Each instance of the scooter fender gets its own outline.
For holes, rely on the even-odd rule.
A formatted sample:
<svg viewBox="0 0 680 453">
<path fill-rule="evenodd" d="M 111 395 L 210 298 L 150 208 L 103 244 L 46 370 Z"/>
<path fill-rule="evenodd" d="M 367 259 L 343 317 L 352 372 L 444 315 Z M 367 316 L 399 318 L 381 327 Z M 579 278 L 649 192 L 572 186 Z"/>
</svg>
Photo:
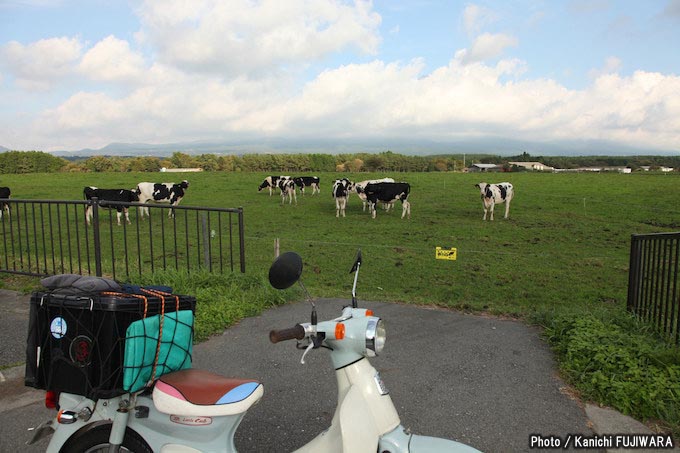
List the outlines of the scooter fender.
<svg viewBox="0 0 680 453">
<path fill-rule="evenodd" d="M 447 439 L 416 435 L 412 435 L 409 449 L 410 453 L 438 453 L 442 452 L 461 453 L 479 453 L 479 450 L 465 444 Z"/>
<path fill-rule="evenodd" d="M 479 451 L 467 445 L 451 440 L 440 438 L 410 434 L 402 425 L 381 437 L 378 450 L 379 452 L 387 451 L 393 453 L 479 453 Z"/>
</svg>

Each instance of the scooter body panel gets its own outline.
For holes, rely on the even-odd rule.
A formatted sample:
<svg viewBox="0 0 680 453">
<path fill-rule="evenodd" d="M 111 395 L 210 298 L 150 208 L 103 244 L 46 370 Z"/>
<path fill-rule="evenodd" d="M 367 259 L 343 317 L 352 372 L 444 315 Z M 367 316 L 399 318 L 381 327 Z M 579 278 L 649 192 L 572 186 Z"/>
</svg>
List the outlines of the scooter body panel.
<svg viewBox="0 0 680 453">
<path fill-rule="evenodd" d="M 417 435 L 413 435 L 407 432 L 403 426 L 400 426 L 391 432 L 386 434 L 380 439 L 378 451 L 388 451 L 394 453 L 479 453 L 479 451 L 467 445 L 461 443 L 446 439 Z"/>
<path fill-rule="evenodd" d="M 398 414 L 390 397 L 381 388 L 376 380 L 377 372 L 367 360 L 363 359 L 336 371 L 338 387 L 338 404 L 330 427 L 306 445 L 296 451 L 300 453 L 313 452 L 372 453 L 376 451 L 380 437 L 384 434 L 394 430 L 400 423 Z"/>
<path fill-rule="evenodd" d="M 163 414 L 155 409 L 151 398 L 143 398 L 147 401 L 138 401 L 137 406 L 143 405 L 149 408 L 148 416 L 144 418 L 136 418 L 131 415 L 128 426 L 142 436 L 149 445 L 153 451 L 207 451 L 236 452 L 234 441 L 234 434 L 245 413 L 236 415 L 216 417 L 201 417 Z M 183 446 L 191 448 L 185 450 L 177 449 Z"/>
<path fill-rule="evenodd" d="M 95 411 L 89 420 L 85 421 L 81 419 L 77 419 L 74 423 L 68 424 L 60 424 L 54 418 L 52 425 L 54 430 L 45 453 L 59 453 L 61 449 L 66 443 L 75 433 L 89 425 L 94 426 L 95 423 L 107 420 L 112 420 L 115 415 L 115 410 L 109 411 L 107 406 L 100 405 L 98 408 L 93 401 L 88 399 L 83 396 L 67 393 L 60 393 L 59 398 L 59 407 L 63 410 L 68 410 L 77 413 L 86 408 L 95 408 Z M 118 407 L 118 399 L 112 399 L 116 401 L 115 408 Z"/>
<path fill-rule="evenodd" d="M 134 401 L 134 407 L 130 409 L 130 415 L 126 426 L 141 436 L 153 451 L 206 451 L 235 452 L 234 434 L 245 413 L 230 416 L 214 417 L 204 417 L 169 415 L 156 410 L 150 397 L 146 396 L 138 396 Z M 70 438 L 81 429 L 85 430 L 103 423 L 111 423 L 122 400 L 121 397 L 105 400 L 100 400 L 96 403 L 81 396 L 62 393 L 60 397 L 60 408 L 79 412 L 84 407 L 95 407 L 92 416 L 86 421 L 79 419 L 71 424 L 62 424 L 54 423 L 56 429 L 50 441 L 47 453 L 58 453 Z M 144 416 L 136 417 L 137 412 Z"/>
</svg>

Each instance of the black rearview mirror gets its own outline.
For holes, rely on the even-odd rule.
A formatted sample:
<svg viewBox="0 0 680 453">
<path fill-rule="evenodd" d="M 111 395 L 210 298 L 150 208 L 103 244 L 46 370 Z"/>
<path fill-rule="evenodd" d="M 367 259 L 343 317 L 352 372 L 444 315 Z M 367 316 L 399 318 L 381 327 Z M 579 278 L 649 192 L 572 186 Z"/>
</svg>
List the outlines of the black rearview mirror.
<svg viewBox="0 0 680 453">
<path fill-rule="evenodd" d="M 269 280 L 271 285 L 277 289 L 287 289 L 298 281 L 302 273 L 303 265 L 302 259 L 296 252 L 285 252 L 278 257 L 272 264 L 269 271 Z"/>
</svg>

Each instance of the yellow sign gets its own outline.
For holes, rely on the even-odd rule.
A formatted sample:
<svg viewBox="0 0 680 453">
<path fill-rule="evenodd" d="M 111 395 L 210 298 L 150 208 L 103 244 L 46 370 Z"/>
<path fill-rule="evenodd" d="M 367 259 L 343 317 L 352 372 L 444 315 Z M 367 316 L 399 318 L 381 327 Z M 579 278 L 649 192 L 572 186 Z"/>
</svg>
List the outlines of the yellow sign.
<svg viewBox="0 0 680 453">
<path fill-rule="evenodd" d="M 436 253 L 435 258 L 437 259 L 450 260 L 456 260 L 457 258 L 457 249 L 455 248 L 448 248 L 436 247 Z"/>
</svg>

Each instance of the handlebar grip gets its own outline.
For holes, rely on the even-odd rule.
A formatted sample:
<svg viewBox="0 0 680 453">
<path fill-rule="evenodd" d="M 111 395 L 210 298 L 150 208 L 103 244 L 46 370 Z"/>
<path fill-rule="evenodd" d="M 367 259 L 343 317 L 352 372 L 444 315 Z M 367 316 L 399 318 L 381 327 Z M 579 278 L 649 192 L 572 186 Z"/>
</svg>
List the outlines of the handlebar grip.
<svg viewBox="0 0 680 453">
<path fill-rule="evenodd" d="M 274 330 L 270 331 L 269 336 L 271 342 L 274 343 L 293 339 L 302 340 L 305 336 L 305 330 L 303 326 L 298 324 L 291 328 L 279 330 Z"/>
</svg>

